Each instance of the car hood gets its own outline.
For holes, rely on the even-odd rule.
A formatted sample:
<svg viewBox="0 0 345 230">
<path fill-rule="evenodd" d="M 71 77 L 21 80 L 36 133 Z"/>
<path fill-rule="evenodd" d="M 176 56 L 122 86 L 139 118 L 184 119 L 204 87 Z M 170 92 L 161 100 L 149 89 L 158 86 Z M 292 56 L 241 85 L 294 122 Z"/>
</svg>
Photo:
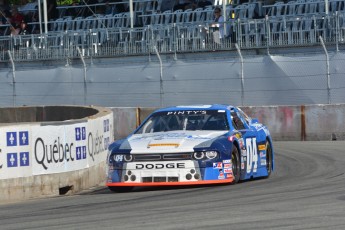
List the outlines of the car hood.
<svg viewBox="0 0 345 230">
<path fill-rule="evenodd" d="M 184 152 L 192 152 L 194 147 L 199 144 L 205 142 L 209 141 L 225 134 L 228 131 L 188 131 L 184 132 L 161 132 L 157 133 L 135 134 L 128 138 L 125 144 L 127 149 L 131 149 L 131 153 L 139 154 L 154 153 Z"/>
</svg>

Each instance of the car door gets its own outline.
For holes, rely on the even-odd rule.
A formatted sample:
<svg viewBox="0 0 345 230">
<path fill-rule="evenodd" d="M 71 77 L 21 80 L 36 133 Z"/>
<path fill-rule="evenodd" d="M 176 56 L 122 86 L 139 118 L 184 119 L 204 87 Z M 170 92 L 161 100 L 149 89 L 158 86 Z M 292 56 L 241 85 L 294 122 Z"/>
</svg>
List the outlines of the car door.
<svg viewBox="0 0 345 230">
<path fill-rule="evenodd" d="M 257 134 L 256 130 L 252 128 L 249 124 L 249 120 L 242 116 L 239 111 L 233 110 L 231 113 L 231 117 L 233 125 L 242 135 L 242 140 L 239 140 L 241 144 L 240 148 L 241 148 L 240 152 L 241 152 L 240 156 L 241 160 L 241 180 L 248 179 L 257 174 L 259 157 L 258 154 L 258 145 Z"/>
</svg>

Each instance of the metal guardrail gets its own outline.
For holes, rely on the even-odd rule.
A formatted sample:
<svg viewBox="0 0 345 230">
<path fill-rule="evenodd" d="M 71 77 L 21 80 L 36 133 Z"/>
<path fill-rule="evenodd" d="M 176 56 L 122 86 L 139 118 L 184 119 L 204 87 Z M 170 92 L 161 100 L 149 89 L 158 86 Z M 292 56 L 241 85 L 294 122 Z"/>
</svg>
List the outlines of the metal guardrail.
<svg viewBox="0 0 345 230">
<path fill-rule="evenodd" d="M 134 28 L 105 28 L 78 30 L 52 31 L 47 34 L 37 34 L 0 37 L 0 58 L 0 62 L 9 62 L 9 52 L 14 61 L 54 60 L 78 58 L 81 54 L 85 57 L 109 57 L 129 55 L 147 55 L 155 52 L 154 46 L 159 53 L 199 52 L 203 51 L 226 50 L 236 50 L 235 44 L 238 44 L 239 48 L 244 49 L 300 46 L 321 45 L 319 38 L 321 36 L 326 44 L 345 43 L 345 13 L 336 13 L 331 15 L 317 15 L 306 17 L 279 17 L 260 19 L 234 20 L 227 22 L 224 27 L 216 28 L 207 23 L 184 23 L 180 24 L 172 23 L 167 25 L 157 24 Z M 216 30 L 226 30 L 224 38 L 219 38 Z M 77 49 L 81 50 L 80 54 Z"/>
</svg>

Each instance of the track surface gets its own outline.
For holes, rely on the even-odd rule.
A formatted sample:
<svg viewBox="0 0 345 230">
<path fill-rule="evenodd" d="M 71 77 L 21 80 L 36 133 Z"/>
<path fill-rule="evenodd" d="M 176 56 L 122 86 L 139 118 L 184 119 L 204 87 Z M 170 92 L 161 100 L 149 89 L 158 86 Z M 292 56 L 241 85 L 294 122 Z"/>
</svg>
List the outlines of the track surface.
<svg viewBox="0 0 345 230">
<path fill-rule="evenodd" d="M 276 166 L 275 170 L 270 178 L 245 182 L 236 185 L 191 187 L 177 188 L 173 189 L 161 188 L 140 189 L 130 193 L 111 193 L 104 186 L 78 195 L 36 200 L 0 206 L 0 229 L 146 229 L 345 229 L 345 142 L 276 142 L 274 146 L 276 153 L 275 158 Z"/>
</svg>

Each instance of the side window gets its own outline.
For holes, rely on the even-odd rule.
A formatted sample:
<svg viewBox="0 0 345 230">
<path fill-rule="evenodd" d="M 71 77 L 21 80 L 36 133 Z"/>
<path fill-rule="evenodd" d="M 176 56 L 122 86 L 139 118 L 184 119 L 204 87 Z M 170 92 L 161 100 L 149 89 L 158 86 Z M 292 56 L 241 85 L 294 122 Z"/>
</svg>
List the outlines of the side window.
<svg viewBox="0 0 345 230">
<path fill-rule="evenodd" d="M 231 112 L 231 116 L 232 122 L 234 126 L 237 130 L 240 130 L 245 129 L 245 126 L 242 121 L 238 116 L 236 112 Z"/>
<path fill-rule="evenodd" d="M 248 126 L 250 122 L 250 119 L 247 114 L 245 114 L 242 110 L 238 108 L 240 115 L 244 118 L 246 123 L 247 123 Z"/>
</svg>

